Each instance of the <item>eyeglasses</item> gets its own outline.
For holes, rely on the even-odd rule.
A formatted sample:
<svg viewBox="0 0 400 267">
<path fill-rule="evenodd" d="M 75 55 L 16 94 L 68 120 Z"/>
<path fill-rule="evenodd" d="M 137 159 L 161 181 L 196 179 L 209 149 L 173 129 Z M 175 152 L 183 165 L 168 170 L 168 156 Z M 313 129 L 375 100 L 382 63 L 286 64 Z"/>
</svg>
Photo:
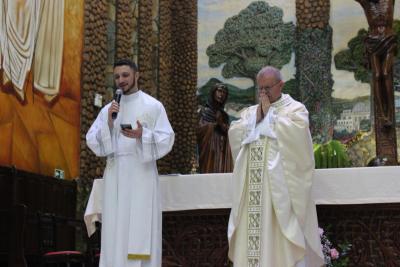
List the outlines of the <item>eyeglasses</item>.
<svg viewBox="0 0 400 267">
<path fill-rule="evenodd" d="M 271 86 L 256 87 L 258 88 L 258 91 L 262 90 L 269 91 L 276 86 L 282 82 L 280 81 L 278 81 L 278 82 Z"/>
</svg>

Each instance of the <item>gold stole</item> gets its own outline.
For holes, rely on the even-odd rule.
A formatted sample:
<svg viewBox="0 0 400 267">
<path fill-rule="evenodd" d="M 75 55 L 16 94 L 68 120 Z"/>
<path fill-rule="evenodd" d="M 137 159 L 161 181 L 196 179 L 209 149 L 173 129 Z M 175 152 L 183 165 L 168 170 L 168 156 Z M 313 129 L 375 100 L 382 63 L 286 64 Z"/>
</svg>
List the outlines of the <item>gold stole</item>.
<svg viewBox="0 0 400 267">
<path fill-rule="evenodd" d="M 248 184 L 248 190 L 247 194 L 248 198 L 247 225 L 248 225 L 247 232 L 248 240 L 247 244 L 248 248 L 248 267 L 258 267 L 260 263 L 261 247 L 261 236 L 262 224 L 261 220 L 262 216 L 262 199 L 265 158 L 266 151 L 268 151 L 267 146 L 267 138 L 260 136 L 260 139 L 250 144 L 249 165 L 247 170 Z"/>
</svg>

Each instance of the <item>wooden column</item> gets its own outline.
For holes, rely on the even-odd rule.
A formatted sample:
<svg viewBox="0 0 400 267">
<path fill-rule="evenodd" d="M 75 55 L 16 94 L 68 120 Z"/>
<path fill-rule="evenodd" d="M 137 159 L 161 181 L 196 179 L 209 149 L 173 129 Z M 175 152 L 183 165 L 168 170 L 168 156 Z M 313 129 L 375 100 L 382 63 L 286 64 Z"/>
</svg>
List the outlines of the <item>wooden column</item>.
<svg viewBox="0 0 400 267">
<path fill-rule="evenodd" d="M 197 117 L 196 113 L 197 105 L 196 93 L 197 79 L 197 0 L 164 0 L 160 2 L 160 37 L 159 90 L 159 98 L 166 108 L 170 120 L 175 133 L 175 143 L 172 152 L 165 158 L 159 162 L 159 168 L 161 173 L 190 173 L 195 162 L 196 148 L 196 133 Z"/>
<path fill-rule="evenodd" d="M 81 141 L 80 172 L 81 182 L 91 189 L 91 179 L 100 176 L 104 168 L 105 164 L 104 158 L 96 157 L 86 145 L 86 134 L 101 108 L 94 106 L 95 93 L 101 94 L 104 98 L 106 94 L 106 84 L 105 77 L 107 61 L 107 22 L 108 4 L 107 0 L 100 0 L 98 1 L 85 1 L 84 41 L 82 71 L 82 82 L 81 121 Z"/>
<path fill-rule="evenodd" d="M 133 32 L 136 31 L 134 24 L 134 16 L 133 5 L 132 0 L 117 0 L 116 3 L 116 45 L 115 49 L 116 51 L 115 55 L 115 59 L 121 59 L 125 58 L 129 59 L 133 59 Z"/>
<path fill-rule="evenodd" d="M 157 77 L 153 74 L 157 73 L 158 65 L 154 59 L 158 58 L 157 52 L 158 40 L 158 34 L 157 29 L 153 29 L 153 23 L 155 24 L 153 20 L 153 8 L 155 8 L 153 2 L 157 1 L 149 0 L 140 0 L 139 3 L 138 35 L 138 63 L 140 71 L 140 76 L 139 87 L 144 91 L 154 97 L 158 98 L 158 90 Z"/>
</svg>

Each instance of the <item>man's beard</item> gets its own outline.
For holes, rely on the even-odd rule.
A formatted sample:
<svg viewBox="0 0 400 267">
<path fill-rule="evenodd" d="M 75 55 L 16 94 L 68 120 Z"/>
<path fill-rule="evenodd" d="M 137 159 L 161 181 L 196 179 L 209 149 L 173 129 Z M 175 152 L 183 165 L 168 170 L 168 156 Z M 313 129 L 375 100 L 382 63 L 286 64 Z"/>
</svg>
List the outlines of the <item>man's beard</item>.
<svg viewBox="0 0 400 267">
<path fill-rule="evenodd" d="M 124 94 L 128 94 L 133 93 L 136 91 L 135 88 L 135 80 L 134 80 L 132 85 L 125 91 L 124 90 Z"/>
</svg>

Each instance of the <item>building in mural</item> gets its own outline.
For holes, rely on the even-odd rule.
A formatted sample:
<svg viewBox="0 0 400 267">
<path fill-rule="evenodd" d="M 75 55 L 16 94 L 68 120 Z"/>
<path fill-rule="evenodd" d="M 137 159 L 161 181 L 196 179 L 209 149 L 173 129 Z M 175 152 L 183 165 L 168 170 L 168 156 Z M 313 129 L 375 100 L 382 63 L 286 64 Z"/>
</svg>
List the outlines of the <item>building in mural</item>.
<svg viewBox="0 0 400 267">
<path fill-rule="evenodd" d="M 370 120 L 370 105 L 365 103 L 359 102 L 361 103 L 356 103 L 353 108 L 354 109 L 349 109 L 343 110 L 340 116 L 340 119 L 337 120 L 334 129 L 336 131 L 347 131 L 348 133 L 352 133 L 352 132 L 361 130 L 360 127 L 362 121 L 365 120 L 367 121 Z"/>
<path fill-rule="evenodd" d="M 396 125 L 398 126 L 400 126 L 400 96 L 395 98 L 395 111 Z M 397 127 L 399 128 L 400 128 L 400 127 Z"/>
</svg>

